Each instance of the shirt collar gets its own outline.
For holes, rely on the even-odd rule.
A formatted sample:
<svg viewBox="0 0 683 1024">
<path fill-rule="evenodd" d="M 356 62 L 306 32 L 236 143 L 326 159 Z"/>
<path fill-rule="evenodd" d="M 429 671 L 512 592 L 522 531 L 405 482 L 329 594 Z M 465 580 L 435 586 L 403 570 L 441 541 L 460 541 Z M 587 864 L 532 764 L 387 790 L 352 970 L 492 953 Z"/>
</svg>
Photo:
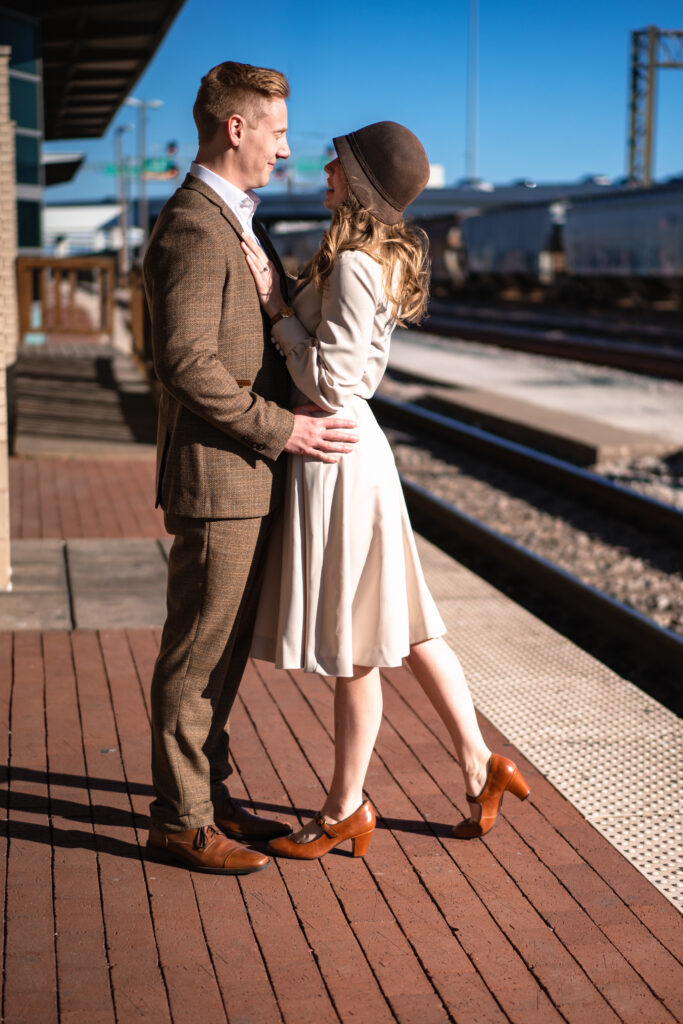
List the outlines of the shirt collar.
<svg viewBox="0 0 683 1024">
<path fill-rule="evenodd" d="M 251 222 L 257 207 L 261 201 L 253 190 L 243 191 L 226 179 L 220 176 L 203 165 L 193 161 L 190 167 L 190 173 L 210 186 L 229 207 L 235 215 L 243 227 L 251 229 Z"/>
</svg>

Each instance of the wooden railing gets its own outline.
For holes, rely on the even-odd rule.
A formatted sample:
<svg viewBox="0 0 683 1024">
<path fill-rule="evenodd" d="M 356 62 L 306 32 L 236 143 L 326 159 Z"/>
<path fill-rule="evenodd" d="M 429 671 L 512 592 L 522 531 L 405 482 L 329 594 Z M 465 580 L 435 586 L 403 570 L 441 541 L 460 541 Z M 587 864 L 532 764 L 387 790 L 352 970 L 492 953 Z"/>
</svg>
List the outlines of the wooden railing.
<svg viewBox="0 0 683 1024">
<path fill-rule="evenodd" d="M 144 288 L 141 268 L 139 264 L 134 264 L 129 275 L 130 299 L 130 326 L 133 339 L 133 352 L 151 385 L 155 380 L 151 340 L 151 323 Z"/>
<path fill-rule="evenodd" d="M 17 263 L 20 343 L 45 341 L 48 335 L 80 335 L 107 334 L 112 341 L 115 273 L 115 258 L 110 256 L 81 256 L 60 258 L 40 257 L 18 257 Z"/>
</svg>

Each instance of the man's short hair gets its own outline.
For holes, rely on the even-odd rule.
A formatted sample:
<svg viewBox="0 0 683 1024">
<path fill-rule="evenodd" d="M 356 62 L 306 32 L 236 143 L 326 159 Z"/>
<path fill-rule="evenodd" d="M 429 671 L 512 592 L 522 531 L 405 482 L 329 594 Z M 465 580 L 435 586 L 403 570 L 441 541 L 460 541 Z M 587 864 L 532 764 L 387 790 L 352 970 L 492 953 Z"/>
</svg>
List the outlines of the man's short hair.
<svg viewBox="0 0 683 1024">
<path fill-rule="evenodd" d="M 260 118 L 263 101 L 275 98 L 287 98 L 290 92 L 288 81 L 282 73 L 272 69 L 253 66 L 231 61 L 226 61 L 212 68 L 202 79 L 193 110 L 194 119 L 197 127 L 200 145 L 210 142 L 214 137 L 220 124 L 226 122 L 233 114 L 239 114 L 252 124 Z"/>
</svg>

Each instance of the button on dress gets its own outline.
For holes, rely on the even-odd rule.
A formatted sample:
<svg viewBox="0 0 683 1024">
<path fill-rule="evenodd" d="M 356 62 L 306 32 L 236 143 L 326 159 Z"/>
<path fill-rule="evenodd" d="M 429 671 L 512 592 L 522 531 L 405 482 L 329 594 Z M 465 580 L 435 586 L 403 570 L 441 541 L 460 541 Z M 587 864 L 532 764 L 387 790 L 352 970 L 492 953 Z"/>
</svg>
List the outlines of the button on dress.
<svg viewBox="0 0 683 1024">
<path fill-rule="evenodd" d="M 300 288 L 291 303 L 297 316 L 280 320 L 272 329 L 273 339 L 285 357 L 295 388 L 294 405 L 313 402 L 327 414 L 355 419 L 361 440 L 335 464 L 322 463 L 308 457 L 289 454 L 285 503 L 270 544 L 251 654 L 285 669 L 299 668 L 332 676 L 351 676 L 354 665 L 387 667 L 400 665 L 411 644 L 445 634 L 445 628 L 425 581 L 391 449 L 368 404 L 386 369 L 394 323 L 383 287 L 382 267 L 366 253 L 353 250 L 340 254 L 321 294 L 310 281 Z"/>
</svg>

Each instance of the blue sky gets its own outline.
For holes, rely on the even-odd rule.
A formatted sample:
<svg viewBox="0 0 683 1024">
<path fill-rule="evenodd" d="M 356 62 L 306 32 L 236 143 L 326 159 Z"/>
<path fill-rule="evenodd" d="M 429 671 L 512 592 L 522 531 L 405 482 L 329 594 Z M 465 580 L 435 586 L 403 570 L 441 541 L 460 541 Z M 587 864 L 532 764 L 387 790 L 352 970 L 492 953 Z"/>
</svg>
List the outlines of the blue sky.
<svg viewBox="0 0 683 1024">
<path fill-rule="evenodd" d="M 180 144 L 178 163 L 183 173 L 196 148 L 196 137 L 191 110 L 202 73 L 227 58 L 277 68 L 287 74 L 293 92 L 289 103 L 290 141 L 293 160 L 320 155 L 332 137 L 377 120 L 390 119 L 404 123 L 419 135 L 432 162 L 444 165 L 447 184 L 465 175 L 468 0 L 433 0 L 425 3 L 387 2 L 287 3 L 265 0 L 246 6 L 212 0 L 187 0 L 133 94 L 141 98 L 163 100 L 163 108 L 149 112 L 149 155 L 160 155 L 171 138 Z M 683 0 L 564 0 L 479 0 L 479 61 L 478 176 L 500 184 L 520 177 L 540 181 L 574 180 L 598 172 L 617 177 L 625 174 L 629 32 L 653 24 L 664 29 L 683 29 Z M 683 70 L 658 72 L 658 105 L 655 140 L 655 176 L 659 179 L 683 173 Z M 47 191 L 46 202 L 97 198 L 114 194 L 113 180 L 97 168 L 113 160 L 113 126 L 135 120 L 135 110 L 121 110 L 104 139 L 50 143 L 47 149 L 86 151 L 88 161 L 74 182 Z M 176 183 L 152 183 L 150 195 L 168 195 Z M 127 152 L 134 154 L 135 132 L 125 135 Z"/>
</svg>

